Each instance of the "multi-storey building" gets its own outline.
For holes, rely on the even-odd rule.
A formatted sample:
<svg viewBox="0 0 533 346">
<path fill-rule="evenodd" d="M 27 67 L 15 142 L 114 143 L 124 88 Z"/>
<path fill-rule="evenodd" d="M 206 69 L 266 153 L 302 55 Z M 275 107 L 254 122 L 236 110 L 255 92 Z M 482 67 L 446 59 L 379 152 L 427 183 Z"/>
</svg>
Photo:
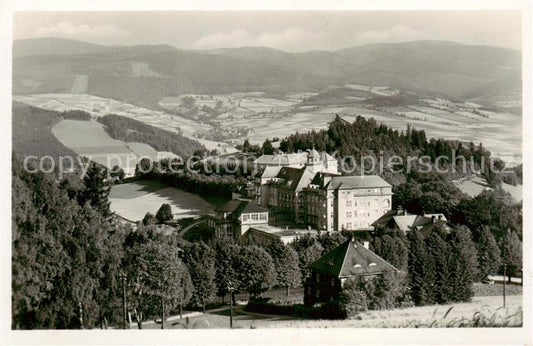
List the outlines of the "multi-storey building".
<svg viewBox="0 0 533 346">
<path fill-rule="evenodd" d="M 268 155 L 263 155 L 257 159 L 254 163 L 259 172 L 256 177 L 254 195 L 253 196 L 255 203 L 264 207 L 275 206 L 269 202 L 274 196 L 281 191 L 280 199 L 287 199 L 296 198 L 300 191 L 290 191 L 286 189 L 275 189 L 270 192 L 272 183 L 279 183 L 284 180 L 291 181 L 291 187 L 295 181 L 303 176 L 307 177 L 316 173 L 321 172 L 329 174 L 338 174 L 338 164 L 335 158 L 325 152 L 320 153 L 314 149 L 304 152 L 290 154 Z M 299 190 L 301 190 L 302 184 L 297 183 Z"/>
<path fill-rule="evenodd" d="M 305 214 L 303 218 L 306 223 L 320 230 L 332 231 L 349 230 L 373 230 L 372 223 L 391 209 L 392 186 L 378 176 L 339 176 L 317 173 L 310 184 L 302 192 Z"/>
</svg>

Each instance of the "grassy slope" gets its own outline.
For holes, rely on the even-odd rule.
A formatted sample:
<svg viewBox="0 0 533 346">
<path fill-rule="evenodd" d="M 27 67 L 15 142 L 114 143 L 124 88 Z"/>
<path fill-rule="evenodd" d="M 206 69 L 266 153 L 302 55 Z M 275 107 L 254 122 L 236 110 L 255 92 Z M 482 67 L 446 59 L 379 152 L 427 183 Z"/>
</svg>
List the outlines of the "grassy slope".
<svg viewBox="0 0 533 346">
<path fill-rule="evenodd" d="M 12 131 L 12 136 L 13 152 L 19 157 L 23 158 L 29 155 L 34 155 L 38 157 L 49 155 L 57 159 L 60 156 L 70 156 L 74 158 L 77 156 L 74 152 L 59 142 L 56 137 L 52 134 L 51 129 L 60 119 L 59 113 L 30 106 L 17 102 L 13 102 Z"/>
</svg>

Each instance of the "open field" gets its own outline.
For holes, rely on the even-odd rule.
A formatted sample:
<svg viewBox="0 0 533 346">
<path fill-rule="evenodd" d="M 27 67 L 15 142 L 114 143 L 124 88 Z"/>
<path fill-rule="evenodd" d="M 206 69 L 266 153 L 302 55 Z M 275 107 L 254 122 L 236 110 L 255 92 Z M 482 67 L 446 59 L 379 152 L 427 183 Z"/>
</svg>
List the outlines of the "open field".
<svg viewBox="0 0 533 346">
<path fill-rule="evenodd" d="M 473 178 L 461 181 L 454 182 L 454 185 L 469 196 L 474 197 L 478 195 L 486 189 L 489 190 L 493 190 L 487 184 L 485 179 L 481 177 L 477 176 Z M 522 193 L 523 195 L 522 185 L 514 186 L 506 183 L 502 183 L 502 189 L 510 194 L 515 202 L 518 202 L 522 200 Z"/>
<path fill-rule="evenodd" d="M 522 325 L 522 295 L 508 296 L 506 308 L 502 308 L 502 298 L 498 296 L 474 297 L 471 302 L 406 308 L 402 309 L 363 312 L 358 319 L 338 320 L 312 320 L 283 316 L 261 314 L 244 311 L 244 306 L 240 305 L 234 308 L 234 328 L 352 328 L 412 328 L 473 326 L 477 318 L 480 326 L 513 326 L 517 327 Z M 192 329 L 201 328 L 229 328 L 229 306 L 208 311 L 205 315 L 194 314 L 190 318 L 166 323 L 165 328 L 188 328 Z M 142 328 L 160 328 L 160 324 L 146 323 Z"/>
<path fill-rule="evenodd" d="M 145 214 L 149 212 L 155 215 L 157 211 L 163 203 L 167 203 L 171 205 L 173 214 L 175 219 L 197 216 L 210 212 L 212 209 L 212 205 L 200 197 L 182 190 L 154 182 L 150 181 L 137 181 L 139 182 L 116 185 L 112 187 L 109 197 L 111 210 L 117 214 L 129 220 L 134 221 L 142 220 Z"/>
<path fill-rule="evenodd" d="M 159 156 L 158 152 L 150 146 L 142 143 L 129 143 L 113 139 L 106 132 L 103 125 L 93 120 L 89 121 L 69 120 L 63 120 L 52 128 L 53 135 L 65 146 L 71 149 L 78 155 L 87 157 L 98 163 L 110 168 L 117 164 L 124 170 L 127 175 L 132 175 L 135 170 L 135 166 L 141 157 L 148 157 L 155 159 Z"/>
</svg>

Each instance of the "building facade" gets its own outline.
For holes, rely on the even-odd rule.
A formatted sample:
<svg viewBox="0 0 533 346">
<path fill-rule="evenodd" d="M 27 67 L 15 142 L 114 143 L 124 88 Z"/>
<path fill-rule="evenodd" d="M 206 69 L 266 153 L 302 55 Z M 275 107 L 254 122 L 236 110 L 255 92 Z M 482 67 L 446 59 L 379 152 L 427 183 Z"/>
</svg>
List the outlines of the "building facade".
<svg viewBox="0 0 533 346">
<path fill-rule="evenodd" d="M 208 226 L 215 230 L 215 236 L 218 238 L 230 238 L 237 239 L 252 226 L 267 225 L 269 220 L 268 210 L 257 205 L 249 201 L 237 200 L 231 200 L 215 210 L 214 215 L 208 216 L 207 220 Z"/>
<path fill-rule="evenodd" d="M 373 229 L 372 223 L 383 215 L 391 210 L 392 196 L 392 186 L 378 176 L 339 176 L 317 173 L 308 187 L 302 191 L 305 213 L 304 222 L 317 229 L 328 231 L 355 230 L 369 230 Z"/>
</svg>

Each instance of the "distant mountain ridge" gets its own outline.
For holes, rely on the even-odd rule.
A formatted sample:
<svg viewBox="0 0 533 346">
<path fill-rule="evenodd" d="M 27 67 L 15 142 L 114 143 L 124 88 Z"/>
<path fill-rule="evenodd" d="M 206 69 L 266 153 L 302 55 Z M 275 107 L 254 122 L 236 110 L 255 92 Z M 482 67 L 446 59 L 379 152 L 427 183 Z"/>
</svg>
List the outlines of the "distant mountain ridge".
<svg viewBox="0 0 533 346">
<path fill-rule="evenodd" d="M 392 86 L 397 88 L 461 99 L 481 99 L 521 91 L 521 52 L 511 49 L 482 46 L 472 46 L 444 41 L 417 41 L 389 44 L 373 44 L 332 51 L 312 51 L 301 53 L 290 53 L 266 47 L 251 47 L 205 50 L 183 50 L 167 45 L 103 46 L 85 42 L 53 38 L 15 40 L 13 47 L 13 92 L 17 94 L 70 92 L 76 78 L 88 79 L 86 93 L 154 107 L 164 96 L 173 96 L 185 93 L 222 93 L 240 91 L 265 91 L 269 93 L 280 94 L 291 91 L 321 91 L 333 85 L 339 86 L 348 83 L 356 83 L 374 86 Z"/>
</svg>

